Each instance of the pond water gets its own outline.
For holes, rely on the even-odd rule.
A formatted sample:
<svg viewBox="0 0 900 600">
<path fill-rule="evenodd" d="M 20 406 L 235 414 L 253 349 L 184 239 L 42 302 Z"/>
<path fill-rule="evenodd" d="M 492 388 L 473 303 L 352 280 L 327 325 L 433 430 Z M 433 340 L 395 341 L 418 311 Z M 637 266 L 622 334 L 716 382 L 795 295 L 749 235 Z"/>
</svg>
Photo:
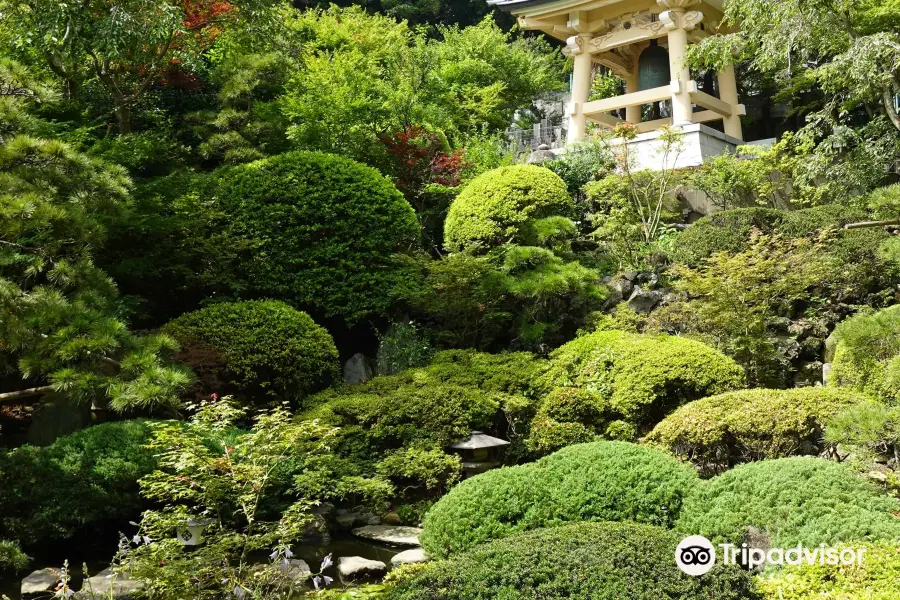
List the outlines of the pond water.
<svg viewBox="0 0 900 600">
<path fill-rule="evenodd" d="M 33 560 L 27 571 L 0 579 L 0 595 L 6 594 L 11 600 L 19 600 L 21 579 L 34 570 L 47 567 L 56 568 L 61 567 L 65 559 L 69 558 L 70 572 L 75 589 L 80 588 L 82 577 L 82 564 L 86 562 L 90 576 L 94 575 L 107 567 L 116 550 L 118 536 L 99 536 L 80 546 L 70 543 L 48 548 L 39 555 L 32 553 Z M 305 560 L 313 571 L 317 572 L 322 560 L 326 555 L 331 554 L 335 565 L 338 558 L 344 556 L 358 556 L 368 559 L 384 562 L 390 569 L 392 557 L 407 548 L 392 547 L 357 538 L 346 533 L 329 539 L 315 540 L 296 545 L 292 547 L 296 557 Z M 332 566 L 324 572 L 338 581 L 336 567 Z"/>
</svg>

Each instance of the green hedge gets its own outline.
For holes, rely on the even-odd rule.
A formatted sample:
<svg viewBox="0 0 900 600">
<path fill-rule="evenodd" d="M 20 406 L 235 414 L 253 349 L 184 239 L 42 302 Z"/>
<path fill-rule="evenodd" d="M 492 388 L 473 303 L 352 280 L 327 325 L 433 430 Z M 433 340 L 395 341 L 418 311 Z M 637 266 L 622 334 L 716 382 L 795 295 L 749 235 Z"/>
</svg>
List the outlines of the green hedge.
<svg viewBox="0 0 900 600">
<path fill-rule="evenodd" d="M 239 394 L 289 400 L 323 390 L 337 380 L 339 373 L 338 352 L 329 333 L 314 323 L 308 315 L 278 301 L 248 301 L 214 304 L 174 319 L 162 329 L 182 345 L 181 358 L 196 371 L 209 391 L 220 393 L 236 390 Z"/>
<path fill-rule="evenodd" d="M 614 437 L 606 426 L 612 419 L 609 403 L 600 393 L 592 390 L 565 387 L 552 390 L 542 402 L 531 425 L 528 446 L 534 452 L 541 455 L 547 454 L 569 445 L 591 441 L 599 435 L 606 434 L 607 437 Z"/>
<path fill-rule="evenodd" d="M 550 170 L 532 165 L 513 165 L 488 171 L 473 179 L 456 198 L 450 207 L 445 224 L 445 247 L 450 251 L 458 251 L 468 248 L 484 251 L 508 242 L 522 243 L 526 225 L 536 219 L 558 215 L 569 216 L 574 212 L 574 204 L 562 179 Z"/>
<path fill-rule="evenodd" d="M 691 577 L 681 572 L 674 560 L 674 551 L 681 538 L 674 533 L 657 527 L 633 523 L 577 523 L 517 535 L 485 544 L 457 557 L 430 565 L 419 575 L 396 586 L 388 595 L 389 600 L 682 600 L 753 600 L 759 598 L 750 576 L 739 568 L 719 565 L 702 577 Z"/>
<path fill-rule="evenodd" d="M 443 557 L 464 551 L 489 540 L 506 537 L 518 532 L 577 521 L 631 521 L 668 526 L 678 518 L 683 499 L 699 482 L 693 469 L 657 450 L 623 442 L 598 441 L 593 443 L 570 446 L 536 462 L 520 466 L 497 469 L 463 481 L 442 498 L 426 515 L 421 543 L 431 556 Z"/>
<path fill-rule="evenodd" d="M 391 182 L 374 169 L 343 157 L 315 152 L 291 152 L 218 172 L 213 207 L 220 213 L 222 228 L 216 233 L 231 261 L 218 267 L 224 272 L 217 274 L 236 295 L 282 299 L 324 317 L 341 316 L 351 323 L 369 316 L 386 312 L 396 297 L 411 284 L 411 274 L 398 255 L 419 247 L 419 226 L 413 209 Z"/>
<path fill-rule="evenodd" d="M 138 515 L 141 505 L 137 480 L 155 469 L 155 458 L 145 447 L 152 436 L 144 420 L 132 420 L 97 425 L 61 438 L 48 447 L 23 446 L 0 454 L 0 537 L 19 540 L 27 547 L 70 539 L 80 531 L 112 520 L 134 518 Z"/>
<path fill-rule="evenodd" d="M 645 335 L 616 331 L 602 331 L 580 337 L 551 353 L 551 367 L 541 381 L 546 388 L 573 387 L 597 392 L 608 404 L 610 413 L 616 419 L 605 426 L 619 437 L 647 431 L 677 407 L 689 401 L 740 388 L 744 379 L 743 371 L 734 361 L 718 351 L 700 342 L 684 338 L 664 335 Z"/>
<path fill-rule="evenodd" d="M 813 565 L 789 566 L 759 577 L 759 586 L 767 599 L 776 600 L 900 600 L 900 543 L 885 543 L 873 545 L 849 544 L 848 548 L 854 550 L 866 549 L 862 564 L 845 566 Z"/>
<path fill-rule="evenodd" d="M 847 465 L 813 457 L 794 457 L 745 464 L 703 483 L 685 500 L 677 526 L 678 531 L 692 535 L 703 535 L 715 542 L 728 542 L 740 545 L 749 526 L 768 533 L 773 547 L 789 548 L 801 544 L 807 547 L 844 542 L 894 540 L 900 535 L 900 502 L 886 496 Z"/>
<path fill-rule="evenodd" d="M 833 353 L 829 384 L 848 387 L 879 397 L 896 401 L 900 399 L 900 365 L 897 360 L 900 355 L 900 304 L 874 313 L 862 313 L 840 323 L 828 341 Z"/>
<path fill-rule="evenodd" d="M 644 440 L 649 443 L 661 446 L 681 458 L 692 462 L 706 472 L 720 472 L 742 462 L 781 458 L 798 454 L 817 455 L 824 451 L 823 426 L 834 416 L 846 408 L 865 401 L 865 396 L 848 391 L 816 387 L 785 390 L 754 389 L 731 392 L 691 402 L 666 417 Z"/>
</svg>

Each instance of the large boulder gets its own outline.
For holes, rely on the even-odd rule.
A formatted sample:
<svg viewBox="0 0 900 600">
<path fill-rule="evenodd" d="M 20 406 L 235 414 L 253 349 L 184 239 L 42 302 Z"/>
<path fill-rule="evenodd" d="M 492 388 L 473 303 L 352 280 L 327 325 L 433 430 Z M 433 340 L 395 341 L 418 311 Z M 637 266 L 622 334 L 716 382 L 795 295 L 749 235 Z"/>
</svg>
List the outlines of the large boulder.
<svg viewBox="0 0 900 600">
<path fill-rule="evenodd" d="M 81 590 L 74 596 L 78 600 L 125 600 L 135 597 L 144 587 L 144 582 L 130 578 L 126 572 L 115 573 L 110 569 L 104 569 L 103 571 L 85 581 Z"/>
<path fill-rule="evenodd" d="M 373 371 L 366 357 L 360 353 L 356 353 L 344 364 L 343 371 L 344 381 L 349 385 L 358 385 L 367 382 L 373 378 Z"/>
<path fill-rule="evenodd" d="M 419 546 L 419 539 L 422 529 L 414 527 L 404 526 L 376 525 L 372 525 L 353 529 L 352 533 L 358 537 L 389 544 L 401 546 Z"/>
<path fill-rule="evenodd" d="M 405 564 L 414 564 L 427 562 L 429 558 L 423 548 L 413 548 L 399 553 L 391 558 L 391 564 L 396 567 Z"/>
<path fill-rule="evenodd" d="M 58 571 L 48 568 L 36 570 L 21 580 L 20 592 L 22 600 L 34 600 L 50 598 L 55 593 L 55 589 L 60 577 Z"/>
<path fill-rule="evenodd" d="M 372 560 L 357 556 L 350 557 L 339 557 L 337 564 L 337 568 L 342 581 L 353 581 L 372 578 L 382 575 L 387 569 L 387 565 L 380 561 Z"/>
</svg>

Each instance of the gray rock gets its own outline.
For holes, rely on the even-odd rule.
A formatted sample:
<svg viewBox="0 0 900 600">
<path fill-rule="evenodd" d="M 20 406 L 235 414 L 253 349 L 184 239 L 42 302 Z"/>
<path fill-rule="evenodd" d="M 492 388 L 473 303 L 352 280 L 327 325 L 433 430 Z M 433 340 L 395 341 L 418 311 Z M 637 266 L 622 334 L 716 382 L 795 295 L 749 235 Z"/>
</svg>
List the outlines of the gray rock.
<svg viewBox="0 0 900 600">
<path fill-rule="evenodd" d="M 634 289 L 634 285 L 631 280 L 625 278 L 621 278 L 613 281 L 610 285 L 611 288 L 619 292 L 623 298 L 628 297 L 631 295 Z"/>
<path fill-rule="evenodd" d="M 291 559 L 287 568 L 285 571 L 285 576 L 292 581 L 297 582 L 302 582 L 309 578 L 312 572 L 307 562 L 300 559 Z"/>
<path fill-rule="evenodd" d="M 352 528 L 360 517 L 357 513 L 348 513 L 346 514 L 337 516 L 335 519 L 336 523 L 343 528 L 348 529 Z"/>
<path fill-rule="evenodd" d="M 33 600 L 49 598 L 55 593 L 55 589 L 59 579 L 59 572 L 53 569 L 45 568 L 33 572 L 21 580 L 21 584 L 20 591 L 22 600 Z"/>
<path fill-rule="evenodd" d="M 526 164 L 534 165 L 535 164 L 539 164 L 553 160 L 557 158 L 550 148 L 550 146 L 546 144 L 540 144 L 536 151 L 531 152 L 526 160 Z"/>
<path fill-rule="evenodd" d="M 427 562 L 429 558 L 426 554 L 423 548 L 414 548 L 399 553 L 391 558 L 391 562 L 393 566 L 397 566 L 405 564 L 410 564 Z"/>
<path fill-rule="evenodd" d="M 356 556 L 350 557 L 339 557 L 337 563 L 337 569 L 339 574 L 343 580 L 357 580 L 382 575 L 387 569 L 387 565 L 380 561 L 371 560 Z"/>
<path fill-rule="evenodd" d="M 352 533 L 358 537 L 360 537 L 389 544 L 403 546 L 419 546 L 419 541 L 418 537 L 422 530 L 419 528 L 404 526 L 379 525 L 377 526 L 367 526 L 353 529 Z"/>
<path fill-rule="evenodd" d="M 356 353 L 346 362 L 343 368 L 343 374 L 345 382 L 350 385 L 356 385 L 364 383 L 372 379 L 373 375 L 373 371 L 365 356 L 360 353 Z"/>
<path fill-rule="evenodd" d="M 645 314 L 650 313 L 653 309 L 661 300 L 662 296 L 659 292 L 644 290 L 639 286 L 635 286 L 634 290 L 628 301 L 628 307 L 636 312 Z"/>
<path fill-rule="evenodd" d="M 832 363 L 824 363 L 822 366 L 822 381 L 823 385 L 827 385 L 829 380 L 830 375 L 832 370 Z"/>
<path fill-rule="evenodd" d="M 381 525 L 382 521 L 381 517 L 377 516 L 373 516 L 368 519 L 366 524 L 374 526 Z"/>
<path fill-rule="evenodd" d="M 395 512 L 390 512 L 382 516 L 382 520 L 384 524 L 393 525 L 402 525 L 402 521 L 399 515 Z"/>
<path fill-rule="evenodd" d="M 84 584 L 81 591 L 76 594 L 76 599 L 81 600 L 123 600 L 134 596 L 144 588 L 144 583 L 130 578 L 126 573 L 114 573 L 109 569 L 105 569 L 93 577 L 89 578 Z"/>
<path fill-rule="evenodd" d="M 329 502 L 322 502 L 317 506 L 313 508 L 313 512 L 318 515 L 329 515 L 335 511 L 335 505 Z"/>
</svg>

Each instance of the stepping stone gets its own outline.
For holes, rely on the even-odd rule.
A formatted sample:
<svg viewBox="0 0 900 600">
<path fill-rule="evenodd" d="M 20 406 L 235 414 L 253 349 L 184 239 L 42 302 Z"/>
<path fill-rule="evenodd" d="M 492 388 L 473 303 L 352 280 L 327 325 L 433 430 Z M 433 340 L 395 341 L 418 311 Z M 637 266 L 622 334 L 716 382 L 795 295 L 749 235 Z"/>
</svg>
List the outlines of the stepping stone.
<svg viewBox="0 0 900 600">
<path fill-rule="evenodd" d="M 45 569 L 36 570 L 21 580 L 20 592 L 22 600 L 35 600 L 53 597 L 59 578 L 59 572 L 53 569 L 47 568 Z"/>
<path fill-rule="evenodd" d="M 351 530 L 353 534 L 359 537 L 388 544 L 403 546 L 419 546 L 419 541 L 418 537 L 422 531 L 420 528 L 404 526 L 380 525 L 371 525 Z"/>
<path fill-rule="evenodd" d="M 380 561 L 366 559 L 358 556 L 340 557 L 337 562 L 337 568 L 342 580 L 355 580 L 382 575 L 387 569 L 387 565 Z"/>
<path fill-rule="evenodd" d="M 86 581 L 75 597 L 78 600 L 120 600 L 131 598 L 144 588 L 144 583 L 130 578 L 126 573 L 113 573 L 110 569 L 106 569 Z"/>
<path fill-rule="evenodd" d="M 411 564 L 427 562 L 429 559 L 423 548 L 414 548 L 399 553 L 391 558 L 391 562 L 393 566 L 399 566 L 405 564 Z"/>
</svg>

